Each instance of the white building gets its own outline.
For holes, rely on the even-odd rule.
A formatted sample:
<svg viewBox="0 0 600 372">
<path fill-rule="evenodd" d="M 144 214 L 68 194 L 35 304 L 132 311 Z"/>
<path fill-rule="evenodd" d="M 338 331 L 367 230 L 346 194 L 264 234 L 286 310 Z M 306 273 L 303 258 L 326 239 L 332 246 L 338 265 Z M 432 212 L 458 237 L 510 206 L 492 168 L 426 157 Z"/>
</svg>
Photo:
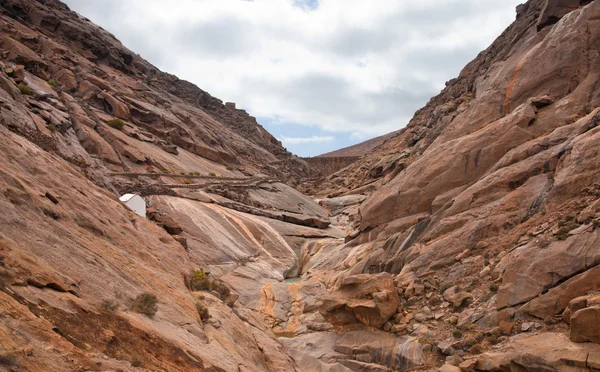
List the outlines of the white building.
<svg viewBox="0 0 600 372">
<path fill-rule="evenodd" d="M 144 199 L 140 196 L 135 194 L 126 194 L 120 197 L 120 201 L 124 203 L 127 207 L 137 214 L 143 217 L 146 217 L 146 203 Z"/>
</svg>

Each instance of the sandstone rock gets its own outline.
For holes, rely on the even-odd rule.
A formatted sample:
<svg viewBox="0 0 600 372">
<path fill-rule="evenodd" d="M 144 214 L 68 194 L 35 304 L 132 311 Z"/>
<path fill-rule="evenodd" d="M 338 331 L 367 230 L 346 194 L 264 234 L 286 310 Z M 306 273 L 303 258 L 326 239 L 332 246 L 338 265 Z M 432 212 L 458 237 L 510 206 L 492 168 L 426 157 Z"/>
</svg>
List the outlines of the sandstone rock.
<svg viewBox="0 0 600 372">
<path fill-rule="evenodd" d="M 110 109 L 110 113 L 114 116 L 121 119 L 128 120 L 130 119 L 131 115 L 130 111 L 126 104 L 120 101 L 107 92 L 102 92 L 98 94 L 98 98 L 104 99 L 108 104 Z"/>
<path fill-rule="evenodd" d="M 324 299 L 322 308 L 324 316 L 332 322 L 337 321 L 330 315 L 337 310 L 344 309 L 365 325 L 377 328 L 381 328 L 385 322 L 395 314 L 399 302 L 393 281 L 392 276 L 386 273 L 374 275 L 365 274 L 350 276 L 345 279 L 338 290 Z"/>
<path fill-rule="evenodd" d="M 459 308 L 465 304 L 467 300 L 471 299 L 471 295 L 465 292 L 460 291 L 457 286 L 453 286 L 444 291 L 443 295 L 446 300 L 450 302 L 455 309 Z"/>
<path fill-rule="evenodd" d="M 418 341 L 408 336 L 402 336 L 400 337 L 387 334 L 377 334 L 359 331 L 346 333 L 338 340 L 334 348 L 338 352 L 354 359 L 360 359 L 364 362 L 379 364 L 394 369 L 404 370 L 417 367 L 421 365 L 423 358 L 422 348 Z"/>
<path fill-rule="evenodd" d="M 459 366 L 460 370 L 463 372 L 475 372 L 476 360 L 470 359 L 472 360 L 466 360 L 460 363 Z"/>
<path fill-rule="evenodd" d="M 593 306 L 575 311 L 570 319 L 570 325 L 571 329 L 570 338 L 573 342 L 592 342 L 600 344 L 600 306 Z"/>
<path fill-rule="evenodd" d="M 18 83 L 22 83 L 25 79 L 25 69 L 23 65 L 17 65 L 14 69 L 12 73 L 15 82 Z"/>
<path fill-rule="evenodd" d="M 460 372 L 461 370 L 460 368 L 455 366 L 447 363 L 438 369 L 438 372 Z"/>
<path fill-rule="evenodd" d="M 452 339 L 451 339 L 436 343 L 437 348 L 438 348 L 440 353 L 444 355 L 451 356 L 455 354 L 456 353 L 456 349 L 454 347 L 456 341 Z"/>
<path fill-rule="evenodd" d="M 56 73 L 54 77 L 55 77 L 56 81 L 63 85 L 67 90 L 73 90 L 77 88 L 77 81 L 73 72 L 67 69 L 62 69 Z"/>
</svg>

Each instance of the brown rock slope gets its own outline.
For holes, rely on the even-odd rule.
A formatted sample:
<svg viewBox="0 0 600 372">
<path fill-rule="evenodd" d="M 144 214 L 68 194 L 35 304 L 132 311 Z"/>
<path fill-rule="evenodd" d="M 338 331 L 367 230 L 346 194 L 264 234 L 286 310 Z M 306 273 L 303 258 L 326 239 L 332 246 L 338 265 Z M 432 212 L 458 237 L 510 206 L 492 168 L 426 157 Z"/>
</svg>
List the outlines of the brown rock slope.
<svg viewBox="0 0 600 372">
<path fill-rule="evenodd" d="M 461 350 L 476 354 L 495 347 L 501 333 L 559 331 L 568 335 L 561 317 L 571 300 L 598 290 L 600 198 L 600 128 L 599 64 L 600 46 L 600 3 L 596 1 L 532 0 L 517 8 L 517 20 L 486 50 L 464 68 L 459 77 L 448 82 L 446 88 L 414 116 L 406 130 L 324 182 L 316 192 L 325 195 L 366 193 L 371 196 L 361 205 L 354 226 L 358 230 L 350 246 L 374 245 L 363 261 L 363 272 L 388 272 L 396 275 L 396 282 L 415 309 L 441 310 L 440 319 L 459 328 L 450 342 L 435 342 L 442 354 L 453 355 Z M 505 347 L 496 363 L 476 363 L 479 370 L 565 370 L 569 365 L 585 371 L 599 366 L 586 364 L 586 358 L 600 351 L 600 345 L 581 347 L 562 336 L 554 337 L 555 345 L 540 338 L 527 350 Z M 596 341 L 597 306 L 562 317 L 571 321 L 573 341 Z M 570 350 L 572 358 L 554 359 L 553 351 Z M 438 328 L 434 338 L 444 337 Z"/>
<path fill-rule="evenodd" d="M 57 0 L 41 1 L 7 0 L 1 2 L 0 41 L 4 74 L 0 83 L 9 94 L 23 103 L 30 121 L 16 123 L 13 129 L 33 140 L 44 148 L 55 152 L 72 163 L 93 169 L 97 173 L 114 172 L 161 173 L 199 172 L 206 174 L 213 172 L 219 175 L 247 174 L 280 177 L 292 183 L 309 172 L 306 164 L 285 150 L 280 143 L 244 111 L 223 103 L 192 84 L 160 71 L 124 46 L 109 33 L 72 11 Z M 25 89 L 22 97 L 18 89 Z"/>
</svg>

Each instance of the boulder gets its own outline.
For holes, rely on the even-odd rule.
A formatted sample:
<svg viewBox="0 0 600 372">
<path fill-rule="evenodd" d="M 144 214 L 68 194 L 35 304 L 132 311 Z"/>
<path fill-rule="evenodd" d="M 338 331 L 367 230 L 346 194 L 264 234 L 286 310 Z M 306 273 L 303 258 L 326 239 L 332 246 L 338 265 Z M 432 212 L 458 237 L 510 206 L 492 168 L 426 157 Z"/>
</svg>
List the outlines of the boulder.
<svg viewBox="0 0 600 372">
<path fill-rule="evenodd" d="M 353 316 L 362 323 L 370 327 L 381 328 L 396 312 L 399 302 L 392 276 L 386 272 L 379 274 L 363 274 L 351 276 L 344 279 L 339 289 L 328 296 L 324 299 L 321 309 L 322 314 L 332 323 L 337 323 L 337 317 L 332 315 L 341 311 Z"/>
<path fill-rule="evenodd" d="M 461 307 L 466 303 L 468 299 L 473 298 L 470 294 L 466 292 L 460 291 L 457 286 L 453 286 L 444 291 L 443 296 L 447 301 L 451 303 L 453 307 L 457 309 Z"/>
<path fill-rule="evenodd" d="M 63 86 L 68 90 L 73 90 L 77 88 L 77 81 L 74 74 L 71 70 L 66 69 L 62 69 L 56 73 L 54 77 L 57 82 Z"/>
<path fill-rule="evenodd" d="M 110 113 L 114 116 L 125 120 L 129 120 L 131 116 L 130 111 L 126 104 L 112 96 L 112 95 L 106 92 L 102 92 L 98 94 L 98 98 L 102 99 L 106 101 L 110 107 Z"/>
<path fill-rule="evenodd" d="M 600 306 L 592 306 L 577 311 L 570 317 L 570 328 L 571 326 L 570 339 L 574 342 L 592 342 L 600 344 Z"/>
</svg>

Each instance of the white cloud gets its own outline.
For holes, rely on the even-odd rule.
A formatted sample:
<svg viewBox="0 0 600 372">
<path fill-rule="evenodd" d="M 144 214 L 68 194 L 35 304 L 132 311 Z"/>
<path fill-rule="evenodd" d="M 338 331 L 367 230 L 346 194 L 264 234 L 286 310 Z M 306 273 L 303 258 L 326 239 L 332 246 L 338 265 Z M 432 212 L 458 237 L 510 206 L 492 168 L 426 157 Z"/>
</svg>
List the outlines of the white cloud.
<svg viewBox="0 0 600 372">
<path fill-rule="evenodd" d="M 331 136 L 323 136 L 301 137 L 293 137 L 281 136 L 280 139 L 284 144 L 288 145 L 301 144 L 314 143 L 318 143 L 331 142 L 335 140 L 335 137 Z"/>
<path fill-rule="evenodd" d="M 65 0 L 71 7 L 111 31 L 127 46 L 164 70 L 190 81 L 224 101 L 233 101 L 253 115 L 297 125 L 316 126 L 325 131 L 352 133 L 352 138 L 365 138 L 379 135 L 404 127 L 415 112 L 444 87 L 444 82 L 458 75 L 460 69 L 493 41 L 515 17 L 514 7 L 523 0 L 431 0 L 409 1 L 387 0 L 169 0 Z"/>
</svg>

